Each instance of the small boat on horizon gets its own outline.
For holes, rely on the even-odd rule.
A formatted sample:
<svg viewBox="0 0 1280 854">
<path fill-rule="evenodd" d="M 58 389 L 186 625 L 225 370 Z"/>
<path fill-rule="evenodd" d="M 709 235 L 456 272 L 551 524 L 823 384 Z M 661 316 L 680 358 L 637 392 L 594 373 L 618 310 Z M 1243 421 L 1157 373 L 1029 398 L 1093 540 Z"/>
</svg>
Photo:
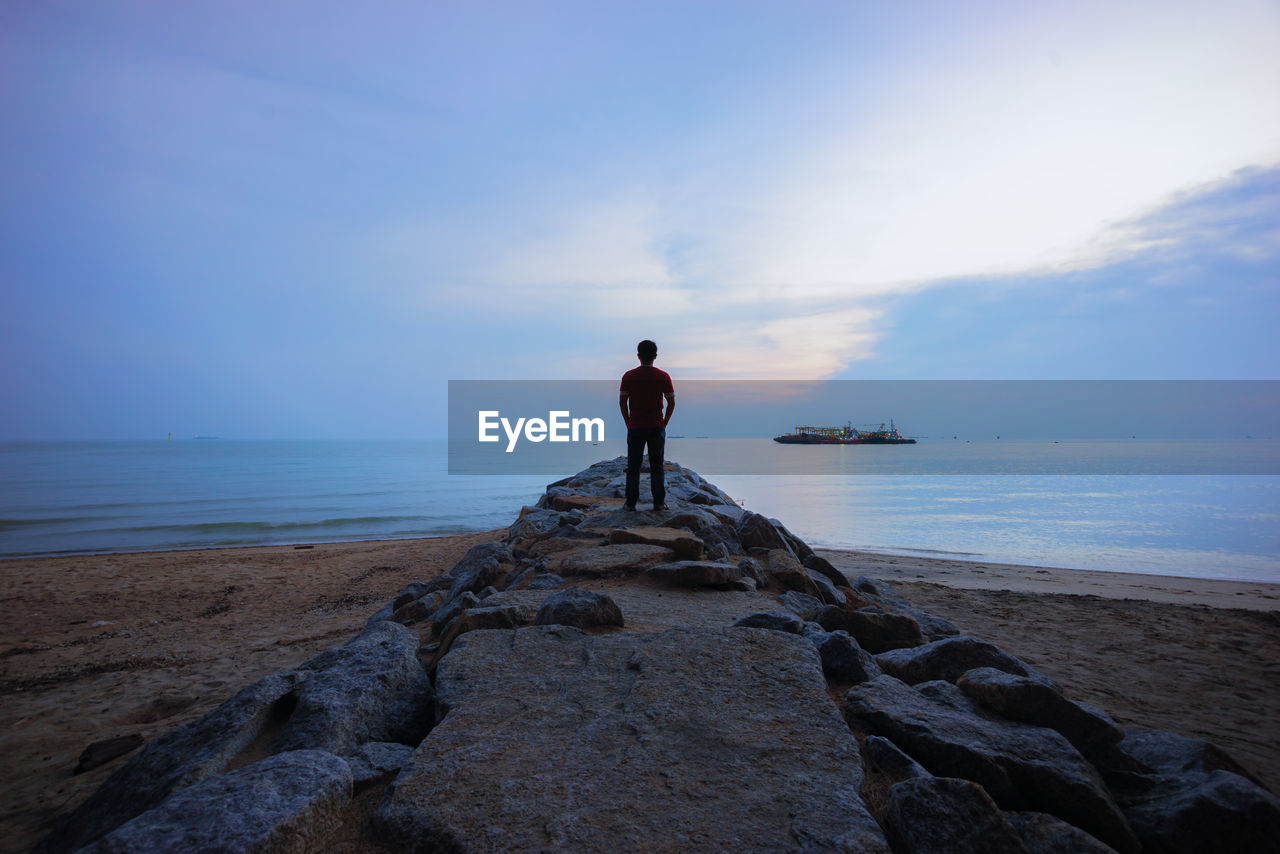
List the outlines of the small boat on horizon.
<svg viewBox="0 0 1280 854">
<path fill-rule="evenodd" d="M 795 432 L 775 437 L 773 441 L 784 444 L 854 445 L 865 444 L 891 445 L 916 444 L 916 439 L 902 436 L 891 419 L 887 428 L 882 422 L 876 430 L 858 430 L 848 423 L 842 427 L 826 427 L 796 426 Z"/>
</svg>

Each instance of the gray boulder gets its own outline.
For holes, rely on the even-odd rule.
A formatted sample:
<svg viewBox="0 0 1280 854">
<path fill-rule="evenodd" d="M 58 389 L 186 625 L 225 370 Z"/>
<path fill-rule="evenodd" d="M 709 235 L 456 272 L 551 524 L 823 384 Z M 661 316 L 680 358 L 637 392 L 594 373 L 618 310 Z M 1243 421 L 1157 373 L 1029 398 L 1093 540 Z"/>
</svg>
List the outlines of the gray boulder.
<svg viewBox="0 0 1280 854">
<path fill-rule="evenodd" d="M 228 764 L 262 733 L 270 721 L 286 715 L 293 702 L 291 692 L 306 675 L 295 671 L 269 676 L 245 688 L 205 716 L 149 742 L 114 773 L 86 801 L 62 820 L 54 831 L 37 845 L 35 851 L 44 854 L 77 850 L 161 802 L 173 792 L 225 770 Z"/>
<path fill-rule="evenodd" d="M 458 596 L 437 610 L 432 619 L 432 630 L 435 635 L 442 636 L 452 621 L 458 617 L 463 612 L 472 608 L 480 607 L 480 599 L 476 594 L 469 591 L 465 591 Z"/>
<path fill-rule="evenodd" d="M 543 590 L 554 589 L 564 584 L 566 580 L 560 576 L 553 573 L 541 573 L 534 576 L 526 588 L 532 590 Z"/>
<path fill-rule="evenodd" d="M 1030 854 L 1117 854 L 1114 849 L 1082 830 L 1046 813 L 1010 811 L 1005 813 L 1005 817 L 1018 834 Z"/>
<path fill-rule="evenodd" d="M 210 777 L 176 793 L 156 807 L 127 822 L 96 843 L 83 850 L 81 854 L 137 854 L 141 852 L 199 851 L 226 854 L 296 854 L 325 851 L 331 834 L 341 825 L 343 812 L 352 795 L 352 777 L 346 761 L 322 750 L 284 752 L 237 770 Z"/>
<path fill-rule="evenodd" d="M 851 586 L 848 578 L 826 559 L 814 553 L 810 554 L 802 559 L 802 564 L 805 568 L 821 574 L 831 582 L 835 587 L 847 588 Z"/>
<path fill-rule="evenodd" d="M 887 611 L 907 615 L 916 620 L 926 640 L 933 641 L 960 634 L 959 629 L 951 622 L 917 608 L 897 594 L 893 587 L 885 582 L 871 579 L 865 576 L 859 576 L 853 583 L 854 592 L 862 599 L 871 601 Z"/>
<path fill-rule="evenodd" d="M 964 779 L 932 777 L 917 777 L 893 785 L 890 789 L 885 818 L 888 833 L 898 854 L 1028 854 L 1021 838 L 981 786 Z"/>
<path fill-rule="evenodd" d="M 773 524 L 764 516 L 749 511 L 744 513 L 737 525 L 736 536 L 743 549 L 761 548 L 766 550 L 781 549 L 792 552 L 786 540 Z"/>
<path fill-rule="evenodd" d="M 787 591 L 778 597 L 780 604 L 806 621 L 811 621 L 814 617 L 824 606 L 821 600 L 814 596 L 797 591 Z"/>
<path fill-rule="evenodd" d="M 495 584 L 504 571 L 514 565 L 514 558 L 507 544 L 500 542 L 481 543 L 470 548 L 448 574 L 453 580 L 448 592 L 447 598 L 452 601 L 465 591 L 477 594 L 486 587 Z"/>
<path fill-rule="evenodd" d="M 601 627 L 620 627 L 624 625 L 623 613 L 615 601 L 605 594 L 576 588 L 570 588 L 554 593 L 546 599 L 537 613 L 535 625 L 559 625 L 572 626 L 583 629 Z"/>
<path fill-rule="evenodd" d="M 734 623 L 734 627 L 759 628 L 767 629 L 794 634 L 800 634 L 803 627 L 803 621 L 795 615 L 787 612 L 775 611 L 758 612 L 744 617 Z"/>
<path fill-rule="evenodd" d="M 913 648 L 894 649 L 877 655 L 877 661 L 886 673 L 910 685 L 933 680 L 957 681 L 964 673 L 977 668 L 988 667 L 1021 676 L 1033 676 L 1042 682 L 1057 689 L 1056 683 L 1023 662 L 992 644 L 971 636 L 960 636 L 952 638 L 946 638 Z"/>
<path fill-rule="evenodd" d="M 347 754 L 367 740 L 416 743 L 429 727 L 432 690 L 427 674 L 418 658 L 419 637 L 414 631 L 387 620 L 369 628 L 344 645 L 318 655 L 300 668 L 309 675 L 295 689 L 296 706 L 271 744 L 272 752 L 307 749 L 327 750 L 336 754 Z"/>
<path fill-rule="evenodd" d="M 804 639 L 779 632 L 732 628 L 589 636 L 566 626 L 541 626 L 509 632 L 476 632 L 463 636 L 439 665 L 436 685 L 444 715 L 396 781 L 374 820 L 383 842 L 398 851 L 473 850 L 713 851 L 834 850 L 889 853 L 888 844 L 859 797 L 862 775 L 856 741 L 827 696 L 816 652 Z"/>
<path fill-rule="evenodd" d="M 815 643 L 821 658 L 824 674 L 833 681 L 844 683 L 859 683 L 868 681 L 883 674 L 881 670 L 872 656 L 858 644 L 854 638 L 842 629 L 828 633 Z"/>
<path fill-rule="evenodd" d="M 357 789 L 368 784 L 392 777 L 411 760 L 415 747 L 403 744 L 383 742 L 367 742 L 348 755 L 343 757 L 350 768 L 353 784 Z"/>
<path fill-rule="evenodd" d="M 1062 734 L 1087 757 L 1096 746 L 1118 743 L 1124 736 L 1124 730 L 1104 713 L 1093 707 L 1067 699 L 1055 685 L 1031 676 L 1018 676 L 989 666 L 968 671 L 956 681 L 956 685 L 966 694 L 987 708 L 1006 718 L 1053 729 Z"/>
<path fill-rule="evenodd" d="M 852 611 L 833 605 L 827 605 L 816 612 L 811 618 L 828 631 L 847 631 L 865 649 L 873 654 L 883 653 L 904 648 L 917 647 L 925 642 L 915 619 L 903 615 L 888 613 L 875 608 L 865 608 Z"/>
<path fill-rule="evenodd" d="M 1222 750 L 1207 742 L 1155 730 L 1128 733 L 1118 748 L 1143 770 L 1111 771 L 1106 777 L 1146 852 L 1158 854 L 1179 854 L 1196 851 L 1280 852 L 1280 802 Z"/>
<path fill-rule="evenodd" d="M 898 781 L 915 778 L 929 777 L 933 776 L 927 770 L 890 741 L 882 736 L 871 735 L 866 738 L 863 747 L 863 754 L 877 769 Z"/>
<path fill-rule="evenodd" d="M 1271 793 L 1242 777 L 1227 771 L 1217 770 L 1203 777 L 1160 781 L 1150 789 L 1144 801 L 1126 800 L 1125 814 L 1142 844 L 1145 854 L 1190 854 L 1207 851 L 1252 852 L 1280 852 L 1280 801 Z"/>
<path fill-rule="evenodd" d="M 388 618 L 390 621 L 405 625 L 411 625 L 428 620 L 445 604 L 445 593 L 441 591 L 434 591 L 416 599 L 412 599 L 397 607 Z"/>
<path fill-rule="evenodd" d="M 646 576 L 669 586 L 692 588 L 707 587 L 727 589 L 734 586 L 747 575 L 739 566 L 703 561 L 679 561 L 651 567 L 646 570 Z"/>
<path fill-rule="evenodd" d="M 852 688 L 846 695 L 846 712 L 852 721 L 894 742 L 933 774 L 978 782 L 1003 808 L 1049 812 L 1087 831 L 1126 854 L 1140 847 L 1096 770 L 1056 731 L 1015 722 L 989 719 L 977 714 L 977 706 L 950 683 L 935 682 L 916 690 L 887 674 Z"/>
</svg>

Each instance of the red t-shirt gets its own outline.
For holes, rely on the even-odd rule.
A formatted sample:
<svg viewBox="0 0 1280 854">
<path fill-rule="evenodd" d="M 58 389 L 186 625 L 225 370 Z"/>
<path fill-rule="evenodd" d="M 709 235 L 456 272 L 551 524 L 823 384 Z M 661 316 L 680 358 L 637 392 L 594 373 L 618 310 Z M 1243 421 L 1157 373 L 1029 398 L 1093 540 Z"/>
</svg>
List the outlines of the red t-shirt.
<svg viewBox="0 0 1280 854">
<path fill-rule="evenodd" d="M 643 365 L 625 373 L 621 380 L 620 393 L 628 395 L 628 429 L 663 427 L 663 395 L 675 393 L 670 376 L 665 372 L 652 366 Z"/>
</svg>

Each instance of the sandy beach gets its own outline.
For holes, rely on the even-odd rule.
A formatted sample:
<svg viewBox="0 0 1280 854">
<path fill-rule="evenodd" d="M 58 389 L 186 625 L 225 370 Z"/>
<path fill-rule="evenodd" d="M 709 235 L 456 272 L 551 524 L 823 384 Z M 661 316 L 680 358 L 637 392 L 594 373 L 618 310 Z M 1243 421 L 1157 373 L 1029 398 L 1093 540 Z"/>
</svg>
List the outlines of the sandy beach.
<svg viewBox="0 0 1280 854">
<path fill-rule="evenodd" d="M 407 583 L 443 573 L 473 544 L 497 538 L 491 533 L 430 539 L 24 559 L 0 562 L 0 747 L 10 771 L 0 783 L 0 851 L 25 851 L 64 813 L 86 798 L 126 757 L 79 774 L 73 772 L 86 745 L 131 734 L 151 738 L 207 712 L 256 678 L 294 666 L 348 638 Z M 846 573 L 891 581 L 911 602 L 1003 647 L 1055 677 L 1072 697 L 1101 706 L 1127 727 L 1164 729 L 1217 742 L 1274 790 L 1280 790 L 1280 728 L 1271 712 L 1280 702 L 1280 586 L 1028 567 L 851 552 L 821 551 Z"/>
</svg>

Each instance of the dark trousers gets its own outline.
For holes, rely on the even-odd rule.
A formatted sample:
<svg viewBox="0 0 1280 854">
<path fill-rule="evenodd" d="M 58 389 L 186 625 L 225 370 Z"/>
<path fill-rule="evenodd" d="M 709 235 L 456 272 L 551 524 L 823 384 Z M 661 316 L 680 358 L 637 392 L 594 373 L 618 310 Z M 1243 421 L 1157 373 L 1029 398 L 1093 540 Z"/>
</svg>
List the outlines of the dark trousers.
<svg viewBox="0 0 1280 854">
<path fill-rule="evenodd" d="M 661 427 L 629 429 L 627 435 L 627 468 L 625 492 L 625 500 L 628 505 L 635 505 L 639 497 L 639 478 L 643 457 L 647 448 L 651 477 L 651 483 L 654 506 L 659 506 L 665 502 L 664 463 L 665 428 Z"/>
</svg>

